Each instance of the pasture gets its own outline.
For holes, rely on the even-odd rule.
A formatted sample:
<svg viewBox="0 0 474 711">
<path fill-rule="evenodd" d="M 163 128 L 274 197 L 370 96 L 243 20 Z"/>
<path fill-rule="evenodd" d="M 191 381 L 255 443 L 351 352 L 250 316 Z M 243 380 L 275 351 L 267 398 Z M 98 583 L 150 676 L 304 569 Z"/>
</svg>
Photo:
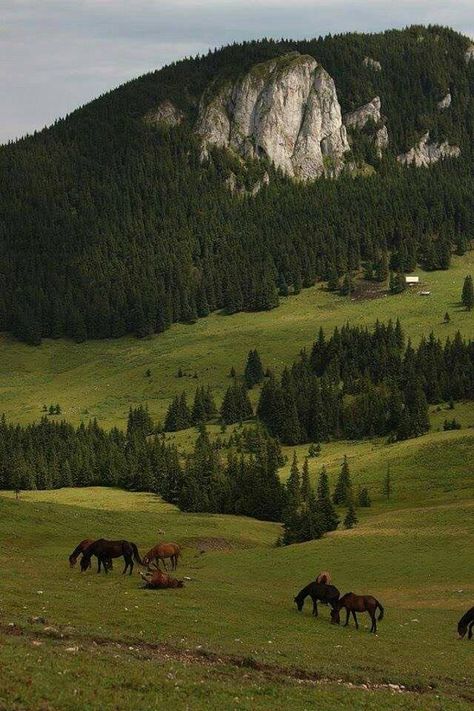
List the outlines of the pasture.
<svg viewBox="0 0 474 711">
<path fill-rule="evenodd" d="M 177 708 L 205 709 L 211 707 L 257 709 L 283 708 L 360 709 L 468 709 L 474 700 L 472 669 L 473 643 L 456 639 L 456 625 L 461 613 L 473 604 L 472 553 L 474 541 L 474 493 L 472 487 L 423 508 L 406 500 L 401 508 L 379 502 L 352 531 L 337 531 L 319 541 L 283 548 L 274 547 L 280 525 L 236 517 L 182 513 L 153 496 L 99 488 L 21 493 L 19 502 L 8 492 L 0 495 L 1 643 L 0 708 L 49 710 L 161 708 L 165 704 Z M 109 576 L 90 571 L 83 574 L 68 567 L 67 556 L 82 537 L 126 538 L 136 542 L 142 554 L 160 539 L 173 540 L 185 547 L 176 577 L 188 576 L 184 590 L 141 591 L 139 575 L 122 576 L 119 560 Z M 329 609 L 321 605 L 319 619 L 312 619 L 309 600 L 302 614 L 297 613 L 292 597 L 322 569 L 329 569 L 340 592 L 373 593 L 385 606 L 385 618 L 380 622 L 378 636 L 370 635 L 368 615 L 359 615 L 360 630 L 329 625 Z"/>
<path fill-rule="evenodd" d="M 418 270 L 423 286 L 431 291 L 430 297 L 419 296 L 421 286 L 394 296 L 386 295 L 382 286 L 359 281 L 359 286 L 368 291 L 352 300 L 326 291 L 321 284 L 302 291 L 299 295 L 281 299 L 281 307 L 269 312 L 241 313 L 230 316 L 214 313 L 192 325 L 177 324 L 163 334 L 143 340 L 132 338 L 76 344 L 64 341 L 45 341 L 39 348 L 30 347 L 3 335 L 0 340 L 0 411 L 10 419 L 23 423 L 40 419 L 43 406 L 60 404 L 63 417 L 76 424 L 96 417 L 101 425 L 107 428 L 114 425 L 124 428 L 130 405 L 147 403 L 153 418 L 162 420 L 172 396 L 185 389 L 191 398 L 197 385 L 211 385 L 218 403 L 229 384 L 229 371 L 232 366 L 241 374 L 249 350 L 257 347 L 265 365 L 277 372 L 296 358 L 301 348 L 310 348 L 321 326 L 328 332 L 345 323 L 371 325 L 376 321 L 400 318 L 406 334 L 415 341 L 432 331 L 442 338 L 459 330 L 466 338 L 473 335 L 473 315 L 460 307 L 459 301 L 464 277 L 474 271 L 474 251 L 462 257 L 453 257 L 453 267 L 447 271 L 425 272 Z M 442 323 L 446 310 L 451 315 L 449 324 Z M 176 377 L 181 368 L 184 376 Z M 145 375 L 149 368 L 151 377 Z"/>
</svg>

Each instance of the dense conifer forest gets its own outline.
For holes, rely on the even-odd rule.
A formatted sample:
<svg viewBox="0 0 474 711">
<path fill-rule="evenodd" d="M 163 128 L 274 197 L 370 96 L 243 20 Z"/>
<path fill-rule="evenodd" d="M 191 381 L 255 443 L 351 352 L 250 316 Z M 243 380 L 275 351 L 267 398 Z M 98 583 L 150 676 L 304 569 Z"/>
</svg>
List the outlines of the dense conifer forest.
<svg viewBox="0 0 474 711">
<path fill-rule="evenodd" d="M 81 108 L 47 130 L 0 148 L 0 251 L 1 257 L 0 330 L 8 330 L 27 343 L 38 344 L 42 337 L 103 338 L 133 333 L 141 337 L 164 330 L 176 321 L 191 322 L 217 308 L 232 312 L 275 308 L 280 297 L 323 280 L 350 288 L 349 274 L 365 266 L 368 278 L 385 280 L 388 268 L 403 274 L 420 264 L 429 269 L 448 268 L 452 250 L 462 255 L 469 247 L 474 225 L 472 150 L 474 131 L 474 62 L 465 63 L 468 39 L 442 27 L 413 27 L 374 35 L 350 34 L 298 42 L 265 40 L 226 47 L 194 59 L 187 59 L 131 82 Z M 224 151 L 213 150 L 208 161 L 201 161 L 201 148 L 193 130 L 199 99 L 211 83 L 233 79 L 255 63 L 293 50 L 313 55 L 334 78 L 342 111 L 349 111 L 380 95 L 390 141 L 388 150 L 380 160 L 362 135 L 353 145 L 354 158 L 371 168 L 370 175 L 342 175 L 336 180 L 321 179 L 311 184 L 296 184 L 260 161 L 243 164 Z M 428 129 L 432 140 L 446 140 L 461 147 L 461 156 L 425 169 L 401 168 L 395 156 L 413 145 Z M 169 99 L 184 113 L 184 121 L 176 127 L 154 125 L 144 119 L 163 99 Z M 254 197 L 232 194 L 224 182 L 232 171 L 243 186 L 250 188 L 266 169 L 271 181 Z M 448 111 L 440 111 L 436 106 L 449 90 L 453 99 Z M 383 70 L 375 71 L 363 63 L 366 56 L 379 60 Z"/>
</svg>

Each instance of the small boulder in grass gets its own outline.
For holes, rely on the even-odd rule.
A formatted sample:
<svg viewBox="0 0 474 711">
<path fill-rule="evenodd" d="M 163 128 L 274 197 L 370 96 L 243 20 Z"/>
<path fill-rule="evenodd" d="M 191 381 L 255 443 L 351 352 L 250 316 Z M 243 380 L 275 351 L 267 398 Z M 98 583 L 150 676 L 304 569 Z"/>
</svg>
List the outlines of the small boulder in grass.
<svg viewBox="0 0 474 711">
<path fill-rule="evenodd" d="M 44 616 L 32 616 L 28 618 L 28 622 L 32 623 L 33 624 L 46 624 L 47 620 Z"/>
</svg>

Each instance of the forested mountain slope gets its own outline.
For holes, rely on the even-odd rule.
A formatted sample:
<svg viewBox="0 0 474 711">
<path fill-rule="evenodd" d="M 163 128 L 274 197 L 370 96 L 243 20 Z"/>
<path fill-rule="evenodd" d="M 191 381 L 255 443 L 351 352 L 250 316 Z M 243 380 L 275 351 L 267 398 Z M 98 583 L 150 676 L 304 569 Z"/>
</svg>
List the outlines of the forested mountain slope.
<svg viewBox="0 0 474 711">
<path fill-rule="evenodd" d="M 278 304 L 278 292 L 296 291 L 320 279 L 333 281 L 369 260 L 382 279 L 388 258 L 394 271 L 411 271 L 419 262 L 428 269 L 448 268 L 451 250 L 463 254 L 472 235 L 473 205 L 474 64 L 468 39 L 444 27 L 412 28 L 373 35 L 351 34 L 306 41 L 264 41 L 233 45 L 196 59 L 187 59 L 129 83 L 83 107 L 46 130 L 0 149 L 0 327 L 33 344 L 43 337 L 70 336 L 78 340 L 160 332 L 176 321 L 190 322 L 218 308 L 234 311 L 271 309 Z M 209 103 L 224 95 L 234 100 L 247 75 L 261 74 L 260 64 L 287 65 L 298 52 L 314 76 L 329 75 L 334 113 L 340 138 L 341 165 L 332 170 L 333 134 L 321 134 L 322 155 L 315 173 L 339 177 L 296 180 L 272 157 L 267 127 L 225 144 L 205 141 L 199 127 Z M 379 97 L 381 111 L 365 120 L 343 118 Z M 319 99 L 324 112 L 326 92 L 315 97 L 308 87 L 297 108 L 305 113 L 309 101 Z M 255 100 L 260 109 L 269 94 L 266 86 Z M 382 129 L 388 138 L 381 149 L 374 136 Z M 273 87 L 281 84 L 281 73 L 271 79 Z M 220 114 L 225 120 L 230 107 L 227 102 Z M 264 135 L 264 146 L 251 143 Z M 410 151 L 413 161 L 401 158 Z M 428 169 L 414 167 L 428 162 Z"/>
</svg>

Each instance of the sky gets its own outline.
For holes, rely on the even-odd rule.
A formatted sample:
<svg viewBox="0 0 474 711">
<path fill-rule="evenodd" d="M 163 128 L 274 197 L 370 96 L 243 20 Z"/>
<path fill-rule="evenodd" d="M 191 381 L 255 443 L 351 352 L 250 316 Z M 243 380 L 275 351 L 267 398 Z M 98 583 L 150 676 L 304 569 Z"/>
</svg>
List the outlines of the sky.
<svg viewBox="0 0 474 711">
<path fill-rule="evenodd" d="M 186 56 L 193 56 L 232 42 L 265 37 L 298 39 L 349 31 L 370 32 L 416 24 L 437 24 L 448 25 L 474 38 L 474 0 L 0 0 L 0 144 L 45 126 L 83 104 L 130 79 Z"/>
</svg>

